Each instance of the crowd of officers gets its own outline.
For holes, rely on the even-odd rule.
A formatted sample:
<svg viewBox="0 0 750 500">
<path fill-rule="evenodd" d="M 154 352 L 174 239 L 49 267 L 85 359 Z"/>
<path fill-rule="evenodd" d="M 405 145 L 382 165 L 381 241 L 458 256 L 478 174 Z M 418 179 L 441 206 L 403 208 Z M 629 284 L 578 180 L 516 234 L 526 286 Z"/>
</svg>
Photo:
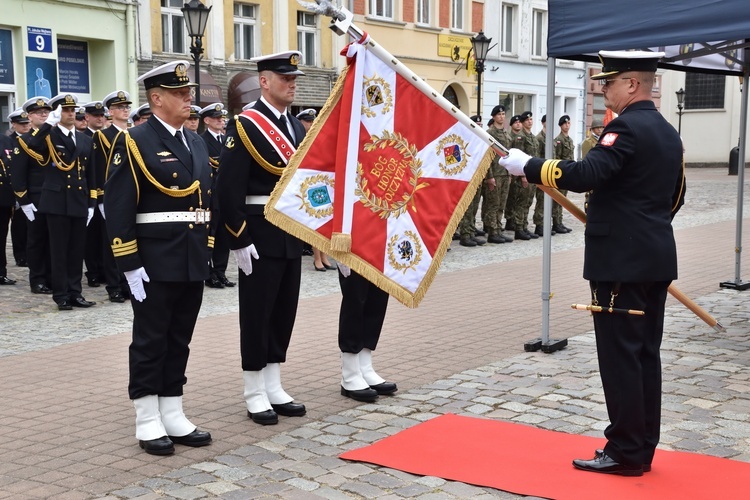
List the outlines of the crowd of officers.
<svg viewBox="0 0 750 500">
<path fill-rule="evenodd" d="M 544 192 L 532 184 L 527 183 L 524 177 L 511 176 L 505 168 L 499 164 L 497 156 L 493 161 L 484 180 L 460 223 L 454 238 L 460 240 L 460 245 L 468 247 L 482 246 L 486 243 L 499 244 L 515 241 L 525 241 L 538 238 L 543 235 L 544 220 L 543 216 Z M 492 116 L 487 125 L 487 132 L 506 148 L 517 148 L 534 157 L 545 157 L 546 137 L 546 115 L 541 118 L 542 130 L 537 134 L 532 133 L 533 115 L 529 110 L 511 117 L 506 129 L 506 108 L 500 103 L 493 108 Z M 569 115 L 562 115 L 558 121 L 560 132 L 554 139 L 553 159 L 574 160 L 575 145 L 569 134 L 571 123 Z M 553 202 L 551 234 L 565 234 L 572 231 L 563 224 L 563 211 L 559 203 Z M 581 149 L 583 156 L 596 144 L 603 125 L 596 119 L 592 124 L 591 137 L 582 143 Z M 482 229 L 476 228 L 476 217 L 481 202 Z M 484 126 L 481 117 L 475 114 L 471 119 L 479 126 Z M 531 215 L 534 231 L 529 230 L 529 218 L 532 204 L 536 204 Z"/>
<path fill-rule="evenodd" d="M 129 93 L 123 90 L 115 90 L 100 100 L 80 105 L 76 95 L 66 92 L 50 99 L 40 96 L 32 97 L 8 116 L 11 128 L 8 135 L 0 135 L 0 244 L 5 248 L 9 227 L 16 266 L 29 268 L 29 282 L 32 293 L 51 295 L 59 310 L 91 307 L 96 303 L 84 299 L 81 286 L 84 276 L 89 287 L 105 286 L 110 302 L 123 303 L 130 298 L 130 291 L 122 273 L 118 271 L 105 227 L 104 190 L 113 143 L 117 134 L 145 123 L 152 114 L 148 103 L 133 110 Z M 228 113 L 219 102 L 205 107 L 193 106 L 185 127 L 197 132 L 202 121 L 205 130 L 200 136 L 207 144 L 213 169 L 217 169 Z M 206 287 L 221 288 L 236 286 L 226 277 L 229 249 L 225 231 L 217 231 L 210 278 L 205 281 Z M 17 282 L 7 277 L 7 258 L 4 250 L 0 255 L 0 285 L 13 285 Z"/>
</svg>

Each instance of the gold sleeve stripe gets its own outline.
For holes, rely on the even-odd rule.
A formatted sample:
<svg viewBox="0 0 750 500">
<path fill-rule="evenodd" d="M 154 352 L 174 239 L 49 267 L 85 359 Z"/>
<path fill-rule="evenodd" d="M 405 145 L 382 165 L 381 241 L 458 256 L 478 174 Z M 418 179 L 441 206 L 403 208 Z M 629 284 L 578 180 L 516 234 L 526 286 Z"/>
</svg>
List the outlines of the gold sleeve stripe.
<svg viewBox="0 0 750 500">
<path fill-rule="evenodd" d="M 137 240 L 132 240 L 132 241 L 123 243 L 121 239 L 115 238 L 113 241 L 112 247 L 113 253 L 115 257 L 119 257 L 132 254 L 138 252 L 137 244 Z"/>
<path fill-rule="evenodd" d="M 104 195 L 104 191 L 105 190 L 97 188 L 99 189 L 96 190 L 97 196 L 102 196 Z"/>
<path fill-rule="evenodd" d="M 244 220 L 242 225 L 237 232 L 233 231 L 231 227 L 228 226 L 230 225 L 225 224 L 225 226 L 229 233 L 235 237 L 238 238 L 240 235 L 244 230 L 246 226 L 246 220 L 245 222 Z"/>
<path fill-rule="evenodd" d="M 215 240 L 215 238 L 211 236 L 209 236 L 208 239 L 208 247 L 210 248 L 214 248 Z"/>
<path fill-rule="evenodd" d="M 16 197 L 20 198 L 24 197 L 27 193 L 29 191 L 23 191 L 21 192 L 15 192 L 13 193 L 17 196 Z"/>
<path fill-rule="evenodd" d="M 542 184 L 550 187 L 557 188 L 557 179 L 562 178 L 562 170 L 557 166 L 561 160 L 547 160 L 542 164 L 540 175 Z"/>
<path fill-rule="evenodd" d="M 218 168 L 219 166 L 219 160 L 212 157 L 210 157 L 209 160 L 210 165 L 214 168 Z"/>
<path fill-rule="evenodd" d="M 90 196 L 91 198 L 96 199 L 98 197 L 98 193 L 97 190 L 90 190 Z"/>
</svg>

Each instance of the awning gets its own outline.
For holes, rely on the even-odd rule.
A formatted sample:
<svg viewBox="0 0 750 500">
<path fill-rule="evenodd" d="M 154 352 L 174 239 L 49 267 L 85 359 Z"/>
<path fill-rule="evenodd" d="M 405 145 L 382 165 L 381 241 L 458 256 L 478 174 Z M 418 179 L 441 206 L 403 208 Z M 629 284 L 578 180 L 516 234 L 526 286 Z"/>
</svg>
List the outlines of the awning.
<svg viewBox="0 0 750 500">
<path fill-rule="evenodd" d="M 224 103 L 222 88 L 217 85 L 217 83 L 211 75 L 211 74 L 204 70 L 200 70 L 200 92 L 201 96 L 199 104 L 202 107 L 217 103 Z M 191 81 L 195 81 L 194 67 L 188 68 L 188 73 Z"/>
<path fill-rule="evenodd" d="M 261 93 L 258 77 L 258 73 L 254 71 L 242 71 L 233 76 L 228 83 L 228 106 L 231 113 L 239 113 L 243 106 L 258 99 Z"/>
</svg>

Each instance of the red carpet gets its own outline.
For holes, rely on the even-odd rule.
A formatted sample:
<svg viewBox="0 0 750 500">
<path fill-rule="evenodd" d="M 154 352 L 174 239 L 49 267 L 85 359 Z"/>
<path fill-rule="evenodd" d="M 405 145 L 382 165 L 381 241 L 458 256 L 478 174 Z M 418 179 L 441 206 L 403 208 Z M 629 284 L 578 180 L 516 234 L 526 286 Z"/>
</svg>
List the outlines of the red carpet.
<svg viewBox="0 0 750 500">
<path fill-rule="evenodd" d="M 641 477 L 624 477 L 586 472 L 574 469 L 571 463 L 573 458 L 592 458 L 595 449 L 603 447 L 604 439 L 544 430 L 524 425 L 492 420 L 458 416 L 449 414 L 432 419 L 364 448 L 344 453 L 340 458 L 371 463 L 419 475 L 434 476 L 476 485 L 486 486 L 518 494 L 558 499 L 629 499 L 718 499 L 750 498 L 750 463 L 741 462 L 691 453 L 657 450 L 652 470 Z"/>
</svg>

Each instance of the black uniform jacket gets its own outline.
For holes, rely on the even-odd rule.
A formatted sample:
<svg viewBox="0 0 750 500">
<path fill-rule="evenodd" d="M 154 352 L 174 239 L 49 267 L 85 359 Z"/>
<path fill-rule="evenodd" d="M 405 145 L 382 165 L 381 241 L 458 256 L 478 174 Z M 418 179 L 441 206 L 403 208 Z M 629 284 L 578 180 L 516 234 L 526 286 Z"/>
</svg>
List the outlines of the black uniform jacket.
<svg viewBox="0 0 750 500">
<path fill-rule="evenodd" d="M 122 272 L 144 267 L 151 280 L 171 282 L 201 281 L 209 278 L 208 263 L 213 242 L 212 223 L 199 224 L 194 221 L 136 223 L 136 214 L 167 212 L 191 212 L 209 207 L 211 179 L 208 153 L 204 142 L 197 133 L 183 129 L 190 151 L 162 125 L 155 116 L 151 116 L 146 123 L 118 134 L 114 140 L 108 178 L 104 187 L 105 222 L 116 262 Z"/>
<path fill-rule="evenodd" d="M 223 145 L 212 135 L 210 131 L 206 130 L 200 136 L 205 142 L 208 150 L 212 172 L 212 193 L 215 193 L 215 189 L 219 171 L 219 159 Z M 218 196 L 212 196 L 212 208 L 217 214 L 219 211 L 218 200 Z"/>
<path fill-rule="evenodd" d="M 34 176 L 41 166 L 43 177 L 39 199 L 35 204 L 40 213 L 73 217 L 86 217 L 89 208 L 96 204 L 95 173 L 91 167 L 92 145 L 91 138 L 75 130 L 75 143 L 63 134 L 59 127 L 46 123 L 29 135 L 26 151 L 30 157 L 27 162 L 22 162 Z M 50 152 L 50 141 L 54 155 Z"/>
<path fill-rule="evenodd" d="M 591 281 L 638 282 L 669 281 L 677 278 L 677 256 L 671 220 L 684 201 L 685 190 L 681 140 L 674 128 L 663 118 L 651 101 L 639 101 L 630 105 L 605 128 L 598 143 L 582 161 L 531 159 L 525 167 L 526 176 L 530 182 L 578 192 L 593 190 L 588 200 L 585 245 L 584 278 Z"/>
<path fill-rule="evenodd" d="M 13 207 L 15 200 L 11 183 L 11 163 L 13 151 L 15 146 L 16 140 L 3 134 L 0 134 L 0 207 Z"/>
<path fill-rule="evenodd" d="M 98 203 L 103 203 L 104 189 L 104 185 L 108 176 L 108 171 L 109 161 L 111 157 L 112 147 L 115 137 L 122 131 L 113 125 L 103 130 L 96 131 L 92 137 L 93 145 L 93 162 L 97 183 L 96 187 L 97 191 Z"/>
<path fill-rule="evenodd" d="M 270 195 L 286 166 L 267 139 L 249 119 L 239 116 L 228 124 L 225 142 L 220 158 L 220 173 L 216 189 L 223 221 L 229 233 L 229 249 L 238 249 L 254 244 L 259 255 L 280 258 L 296 258 L 301 256 L 302 242 L 268 222 L 264 216 L 264 206 L 259 204 L 245 204 L 246 195 Z M 293 126 L 296 138 L 295 147 L 300 144 L 306 133 L 300 121 L 287 113 L 287 118 Z M 253 108 L 265 115 L 283 131 L 284 127 L 262 101 L 258 101 Z M 251 153 L 249 147 L 254 148 L 262 161 L 260 162 Z"/>
</svg>

